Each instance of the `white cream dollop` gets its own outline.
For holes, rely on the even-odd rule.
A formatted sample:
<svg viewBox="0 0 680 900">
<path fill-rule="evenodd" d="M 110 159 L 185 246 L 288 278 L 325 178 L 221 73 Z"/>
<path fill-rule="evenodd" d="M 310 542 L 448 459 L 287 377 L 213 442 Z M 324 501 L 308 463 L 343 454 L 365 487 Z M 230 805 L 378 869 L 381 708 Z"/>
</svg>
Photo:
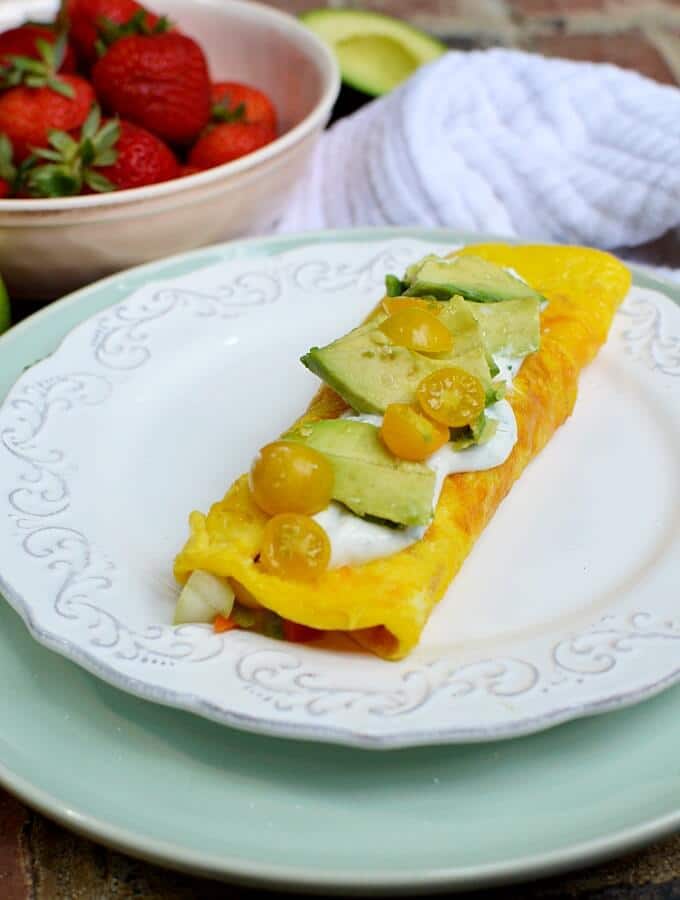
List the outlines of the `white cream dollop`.
<svg viewBox="0 0 680 900">
<path fill-rule="evenodd" d="M 364 520 L 339 503 L 332 501 L 329 506 L 313 517 L 325 529 L 331 543 L 331 568 L 347 565 L 360 564 L 374 559 L 391 555 L 420 540 L 429 526 L 422 526 L 399 529 Z M 436 472 L 436 479 L 433 504 L 436 507 L 446 476 L 453 473 L 486 470 L 501 464 L 508 458 L 517 440 L 517 424 L 511 405 L 505 400 L 500 400 L 486 409 L 487 416 L 499 422 L 495 434 L 487 443 L 456 451 L 450 443 L 436 451 L 425 463 Z M 349 418 L 380 426 L 382 419 L 378 416 L 349 414 Z"/>
</svg>

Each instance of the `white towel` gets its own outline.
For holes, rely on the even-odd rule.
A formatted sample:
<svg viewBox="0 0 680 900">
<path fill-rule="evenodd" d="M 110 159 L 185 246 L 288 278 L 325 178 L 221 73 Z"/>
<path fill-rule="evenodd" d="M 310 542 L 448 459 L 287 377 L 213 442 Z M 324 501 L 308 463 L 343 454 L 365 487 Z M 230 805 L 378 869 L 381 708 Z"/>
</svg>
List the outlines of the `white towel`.
<svg viewBox="0 0 680 900">
<path fill-rule="evenodd" d="M 279 232 L 372 225 L 449 226 L 465 231 L 484 231 L 525 238 L 589 244 L 605 248 L 630 247 L 648 242 L 680 223 L 680 91 L 614 66 L 549 59 L 521 52 L 497 49 L 466 53 L 453 51 L 424 67 L 398 89 L 335 124 L 321 139 L 310 168 L 278 226 Z"/>
</svg>

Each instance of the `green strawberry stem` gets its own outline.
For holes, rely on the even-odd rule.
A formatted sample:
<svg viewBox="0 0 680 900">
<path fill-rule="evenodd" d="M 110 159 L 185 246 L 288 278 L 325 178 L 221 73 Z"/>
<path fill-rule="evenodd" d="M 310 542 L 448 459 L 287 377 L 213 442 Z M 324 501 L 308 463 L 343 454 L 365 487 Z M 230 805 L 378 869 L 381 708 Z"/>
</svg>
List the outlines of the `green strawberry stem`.
<svg viewBox="0 0 680 900">
<path fill-rule="evenodd" d="M 8 56 L 9 62 L 0 67 L 0 88 L 5 89 L 24 84 L 29 87 L 36 88 L 47 87 L 69 99 L 76 97 L 73 87 L 59 78 L 57 73 L 63 62 L 67 47 L 67 34 L 61 33 L 53 45 L 42 39 L 36 39 L 36 47 L 40 56 L 39 60 L 23 56 Z"/>
<path fill-rule="evenodd" d="M 98 18 L 97 25 L 98 39 L 94 46 L 99 57 L 103 56 L 111 45 L 121 38 L 134 35 L 150 36 L 165 33 L 171 29 L 172 24 L 166 16 L 161 17 L 153 26 L 149 26 L 147 20 L 148 13 L 141 9 L 136 12 L 124 23 L 117 23 L 105 17 Z"/>
<path fill-rule="evenodd" d="M 24 159 L 17 167 L 13 160 L 13 148 L 10 140 L 4 133 L 0 133 L 0 178 L 8 184 L 10 195 L 16 195 L 25 187 L 27 180 L 28 174 L 35 164 L 37 158 L 33 154 Z"/>
<path fill-rule="evenodd" d="M 50 131 L 48 137 L 49 147 L 34 150 L 37 163 L 28 174 L 27 187 L 32 197 L 44 197 L 74 196 L 81 193 L 85 185 L 95 192 L 109 192 L 115 190 L 115 185 L 95 169 L 114 164 L 117 158 L 116 144 L 120 136 L 120 126 L 118 120 L 112 119 L 102 126 L 100 109 L 95 104 L 81 129 L 80 138 L 76 140 L 66 132 L 55 130 Z"/>
<path fill-rule="evenodd" d="M 245 104 L 242 102 L 232 109 L 229 106 L 228 100 L 224 99 L 213 105 L 211 115 L 212 120 L 220 123 L 245 121 L 246 109 Z"/>
<path fill-rule="evenodd" d="M 0 178 L 12 185 L 16 176 L 16 168 L 12 162 L 13 150 L 12 145 L 9 139 L 4 133 L 0 133 Z"/>
</svg>

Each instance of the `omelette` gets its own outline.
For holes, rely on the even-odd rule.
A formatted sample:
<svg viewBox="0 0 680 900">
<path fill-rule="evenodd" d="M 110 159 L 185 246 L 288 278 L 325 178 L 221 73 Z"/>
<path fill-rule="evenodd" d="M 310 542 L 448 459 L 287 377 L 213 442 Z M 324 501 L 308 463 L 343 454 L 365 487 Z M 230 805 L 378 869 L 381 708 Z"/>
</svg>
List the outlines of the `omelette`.
<svg viewBox="0 0 680 900">
<path fill-rule="evenodd" d="M 417 645 L 428 617 L 455 577 L 476 540 L 529 461 L 540 452 L 574 408 L 579 371 L 592 360 L 605 341 L 615 312 L 630 287 L 630 273 L 615 257 L 587 247 L 493 244 L 470 245 L 428 265 L 435 273 L 453 261 L 471 257 L 503 270 L 513 282 L 505 300 L 497 298 L 483 279 L 467 293 L 467 305 L 477 314 L 483 331 L 485 314 L 493 315 L 509 298 L 538 297 L 537 329 L 541 332 L 534 349 L 525 353 L 500 402 L 510 406 L 516 425 L 512 444 L 501 463 L 476 471 L 457 471 L 445 477 L 429 520 L 407 541 L 402 539 L 394 552 L 358 561 L 339 560 L 311 579 L 289 577 L 266 569 L 260 561 L 268 515 L 255 501 L 248 474 L 241 476 L 207 514 L 192 512 L 189 537 L 175 561 L 174 574 L 181 585 L 195 572 L 208 573 L 235 592 L 237 603 L 247 610 L 265 610 L 282 621 L 324 632 L 345 631 L 366 650 L 390 660 L 402 659 Z M 345 390 L 343 395 L 325 383 L 288 434 L 293 439 L 312 432 L 319 424 L 363 409 L 350 401 L 369 377 L 368 370 L 355 388 Z M 446 300 L 421 263 L 409 279 L 392 278 L 392 294 L 414 297 L 427 295 L 429 302 Z M 380 510 L 372 526 L 399 537 L 415 519 L 413 504 L 402 504 L 393 522 Z M 422 487 L 427 481 L 425 463 L 396 463 Z M 416 354 L 428 373 L 440 364 L 436 354 Z M 377 421 L 375 403 L 364 406 L 364 420 Z M 358 519 L 366 510 L 343 508 L 343 513 Z M 401 498 L 391 492 L 389 509 L 396 508 Z M 452 591 L 449 602 L 466 602 Z"/>
</svg>

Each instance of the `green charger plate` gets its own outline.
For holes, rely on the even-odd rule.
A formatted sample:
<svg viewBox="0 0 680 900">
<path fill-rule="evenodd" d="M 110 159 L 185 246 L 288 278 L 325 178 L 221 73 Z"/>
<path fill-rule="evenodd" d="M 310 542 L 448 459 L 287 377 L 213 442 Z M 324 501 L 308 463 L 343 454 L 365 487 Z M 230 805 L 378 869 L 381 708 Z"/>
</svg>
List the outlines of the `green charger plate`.
<svg viewBox="0 0 680 900">
<path fill-rule="evenodd" d="M 680 828 L 680 688 L 672 689 L 636 707 L 568 724 L 534 736 L 496 743 L 375 752 L 246 735 L 189 714 L 140 700 L 111 687 L 33 641 L 18 616 L 4 603 L 0 604 L 0 780 L 9 790 L 66 826 L 129 853 L 192 872 L 256 884 L 309 890 L 382 892 L 467 888 L 548 874 L 618 854 Z M 407 236 L 443 241 L 479 240 L 481 236 L 415 229 L 325 234 L 241 242 L 205 250 L 150 265 L 101 282 L 54 305 L 21 324 L 0 340 L 0 398 L 25 366 L 48 354 L 74 324 L 116 301 L 147 280 L 197 269 L 232 255 L 260 255 L 312 241 Z M 661 287 L 678 301 L 677 288 Z M 660 287 L 643 275 L 636 282 Z"/>
</svg>

